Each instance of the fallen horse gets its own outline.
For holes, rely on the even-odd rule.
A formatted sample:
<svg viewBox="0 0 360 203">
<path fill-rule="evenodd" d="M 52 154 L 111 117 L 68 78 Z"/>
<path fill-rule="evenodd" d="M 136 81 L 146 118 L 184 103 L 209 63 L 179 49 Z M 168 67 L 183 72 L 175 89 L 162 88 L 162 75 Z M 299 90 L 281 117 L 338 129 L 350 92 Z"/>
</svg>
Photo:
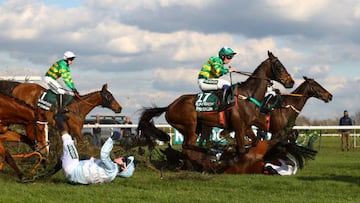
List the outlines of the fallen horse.
<svg viewBox="0 0 360 203">
<path fill-rule="evenodd" d="M 247 148 L 247 152 L 241 157 L 237 156 L 235 148 L 231 146 L 219 146 L 216 148 L 205 148 L 199 147 L 183 148 L 183 152 L 187 156 L 176 156 L 177 159 L 181 159 L 189 161 L 192 165 L 184 165 L 182 169 L 189 170 L 193 170 L 201 172 L 213 173 L 218 174 L 222 173 L 233 174 L 256 174 L 279 175 L 292 175 L 296 173 L 298 168 L 302 169 L 306 160 L 315 158 L 317 152 L 311 149 L 296 145 L 296 143 L 284 140 L 268 140 L 260 141 L 256 147 Z M 178 162 L 171 155 L 176 154 L 178 151 L 169 146 L 167 150 L 162 151 L 166 156 L 169 162 Z"/>
</svg>

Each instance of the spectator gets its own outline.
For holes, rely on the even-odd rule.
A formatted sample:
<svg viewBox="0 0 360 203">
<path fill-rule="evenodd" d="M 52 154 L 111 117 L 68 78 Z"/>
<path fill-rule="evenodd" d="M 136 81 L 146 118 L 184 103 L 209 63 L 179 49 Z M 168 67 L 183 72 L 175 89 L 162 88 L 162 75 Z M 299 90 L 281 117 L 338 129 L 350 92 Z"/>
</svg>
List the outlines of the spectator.
<svg viewBox="0 0 360 203">
<path fill-rule="evenodd" d="M 341 143 L 342 151 L 346 151 L 345 150 L 349 151 L 350 149 L 350 129 L 340 129 L 339 131 L 341 135 Z M 351 119 L 348 115 L 348 111 L 346 110 L 345 109 L 343 117 L 340 118 L 339 125 L 342 126 L 350 126 L 352 125 L 352 121 Z"/>
<path fill-rule="evenodd" d="M 131 127 L 126 127 L 128 128 L 122 128 L 121 130 L 123 138 L 125 136 L 130 136 L 131 134 Z M 124 124 L 132 124 L 132 121 L 131 121 L 129 116 L 126 116 Z"/>
<path fill-rule="evenodd" d="M 101 128 L 99 127 L 100 121 L 100 116 L 98 115 L 96 115 L 95 123 L 95 127 L 93 129 L 93 142 L 94 146 L 99 147 L 101 147 Z"/>
</svg>

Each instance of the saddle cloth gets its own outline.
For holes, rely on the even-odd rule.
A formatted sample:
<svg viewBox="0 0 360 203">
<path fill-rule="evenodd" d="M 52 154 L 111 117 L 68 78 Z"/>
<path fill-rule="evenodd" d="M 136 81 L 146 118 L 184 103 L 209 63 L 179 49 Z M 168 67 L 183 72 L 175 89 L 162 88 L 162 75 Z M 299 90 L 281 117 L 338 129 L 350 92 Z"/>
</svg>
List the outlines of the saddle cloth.
<svg viewBox="0 0 360 203">
<path fill-rule="evenodd" d="M 38 104 L 37 105 L 41 108 L 45 110 L 54 110 L 54 108 L 58 101 L 57 95 L 52 91 L 49 89 L 48 89 L 41 94 L 38 100 Z M 72 102 L 73 98 L 73 96 L 71 95 L 63 95 L 63 106 L 66 106 Z"/>
<path fill-rule="evenodd" d="M 202 92 L 197 94 L 195 103 L 196 111 L 201 112 L 210 112 L 217 111 L 219 107 L 219 99 L 217 94 L 215 93 L 217 92 Z"/>
</svg>

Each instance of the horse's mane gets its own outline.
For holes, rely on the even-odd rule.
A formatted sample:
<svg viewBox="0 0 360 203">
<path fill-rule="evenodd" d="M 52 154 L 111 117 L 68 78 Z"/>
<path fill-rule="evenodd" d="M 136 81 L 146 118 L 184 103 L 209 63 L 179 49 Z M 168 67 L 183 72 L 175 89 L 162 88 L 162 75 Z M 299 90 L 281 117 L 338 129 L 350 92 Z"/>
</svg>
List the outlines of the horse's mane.
<svg viewBox="0 0 360 203">
<path fill-rule="evenodd" d="M 251 79 L 252 79 L 252 75 L 256 75 L 261 69 L 261 68 L 264 64 L 265 62 L 269 60 L 269 58 L 267 58 L 267 59 L 263 61 L 263 62 L 258 65 L 251 75 L 247 78 L 245 82 Z"/>
<path fill-rule="evenodd" d="M 305 85 L 309 82 L 305 81 L 303 82 L 293 91 L 291 92 L 294 93 L 298 93 L 303 92 L 303 89 L 307 86 Z"/>
<path fill-rule="evenodd" d="M 8 95 L 12 95 L 12 93 L 15 87 L 16 87 L 20 84 L 22 83 L 15 81 L 4 80 L 0 80 L 0 87 L 1 85 L 0 93 L 2 93 Z"/>
<path fill-rule="evenodd" d="M 270 148 L 264 156 L 264 161 L 268 161 L 270 162 L 276 159 L 284 157 L 288 154 L 292 155 L 295 158 L 299 165 L 299 168 L 302 169 L 304 165 L 304 161 L 308 160 L 309 159 L 314 159 L 317 153 L 317 151 L 304 147 L 298 145 L 294 142 L 290 142 L 286 139 L 282 138 L 283 139 L 274 140 L 275 144 L 272 146 Z"/>
<path fill-rule="evenodd" d="M 314 81 L 314 79 L 310 78 L 305 77 L 307 76 L 303 76 L 303 77 L 305 81 L 303 82 L 293 91 L 291 92 L 294 93 L 303 92 L 303 90 L 306 86 L 304 85 L 307 85 L 310 81 Z"/>
<path fill-rule="evenodd" d="M 86 97 L 90 96 L 95 93 L 101 92 L 101 90 L 97 90 L 97 91 L 87 93 L 83 95 L 80 96 L 82 97 Z"/>
</svg>

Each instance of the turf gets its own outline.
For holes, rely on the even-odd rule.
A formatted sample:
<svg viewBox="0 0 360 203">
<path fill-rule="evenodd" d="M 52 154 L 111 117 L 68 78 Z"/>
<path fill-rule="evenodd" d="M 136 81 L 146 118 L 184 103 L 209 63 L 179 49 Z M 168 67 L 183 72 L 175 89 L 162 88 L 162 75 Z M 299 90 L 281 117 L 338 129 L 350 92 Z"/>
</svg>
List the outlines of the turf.
<svg viewBox="0 0 360 203">
<path fill-rule="evenodd" d="M 85 186 L 81 185 L 72 185 L 66 182 L 61 171 L 45 180 L 37 180 L 33 182 L 23 183 L 18 181 L 14 173 L 5 165 L 3 170 L 0 174 L 0 182 L 2 186 L 0 202 L 308 202 L 359 202 L 360 176 L 360 149 L 356 148 L 346 152 L 340 151 L 340 137 L 322 137 L 320 149 L 318 141 L 313 144 L 319 152 L 315 159 L 307 162 L 304 169 L 292 176 L 241 175 L 228 175 L 224 174 L 218 175 L 184 171 L 171 171 L 165 170 L 161 179 L 161 172 L 149 166 L 148 162 L 139 155 L 135 154 L 138 163 L 134 175 L 129 179 L 118 178 L 111 183 Z"/>
</svg>

